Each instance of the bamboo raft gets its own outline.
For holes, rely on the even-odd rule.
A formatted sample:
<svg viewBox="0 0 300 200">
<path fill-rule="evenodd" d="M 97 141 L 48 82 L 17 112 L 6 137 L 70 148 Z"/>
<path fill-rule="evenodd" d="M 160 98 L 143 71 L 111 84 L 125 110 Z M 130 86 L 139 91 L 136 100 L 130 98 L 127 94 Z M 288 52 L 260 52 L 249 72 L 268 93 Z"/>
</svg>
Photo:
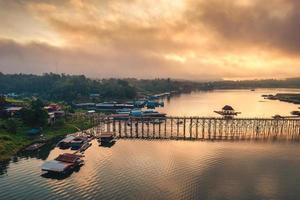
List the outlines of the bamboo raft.
<svg viewBox="0 0 300 200">
<path fill-rule="evenodd" d="M 91 130 L 96 136 L 108 132 L 113 133 L 116 138 L 130 138 L 153 139 L 175 139 L 198 140 L 277 140 L 300 140 L 300 119 L 284 119 L 262 118 L 235 118 L 231 119 L 202 117 L 169 117 L 159 118 L 155 117 L 149 118 L 136 118 L 132 117 L 127 120 L 121 120 L 113 119 L 100 115 L 94 114 L 96 115 L 84 116 L 78 116 L 81 117 L 88 117 L 95 126 Z"/>
</svg>

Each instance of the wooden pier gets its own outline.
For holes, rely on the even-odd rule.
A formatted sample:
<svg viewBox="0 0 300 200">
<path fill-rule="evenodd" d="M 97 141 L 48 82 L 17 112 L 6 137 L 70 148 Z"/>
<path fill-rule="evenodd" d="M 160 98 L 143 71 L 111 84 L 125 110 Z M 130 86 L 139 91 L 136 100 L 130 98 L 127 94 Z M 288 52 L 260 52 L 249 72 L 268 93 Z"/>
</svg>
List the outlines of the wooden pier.
<svg viewBox="0 0 300 200">
<path fill-rule="evenodd" d="M 175 139 L 198 140 L 278 140 L 300 140 L 300 119 L 283 119 L 261 118 L 237 118 L 231 119 L 200 117 L 170 117 L 158 118 L 154 117 L 150 118 L 136 118 L 132 117 L 127 120 L 114 119 L 101 115 L 94 115 L 80 117 L 88 117 L 95 126 L 92 130 L 96 135 L 108 132 L 113 133 L 118 138 L 130 138 L 153 139 Z"/>
</svg>

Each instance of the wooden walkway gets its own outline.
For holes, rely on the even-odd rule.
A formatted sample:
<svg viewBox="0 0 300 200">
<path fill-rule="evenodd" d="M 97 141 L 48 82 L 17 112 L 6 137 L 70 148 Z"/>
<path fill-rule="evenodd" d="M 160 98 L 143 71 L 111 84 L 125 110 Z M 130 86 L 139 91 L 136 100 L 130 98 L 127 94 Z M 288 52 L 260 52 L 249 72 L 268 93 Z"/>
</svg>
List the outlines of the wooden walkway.
<svg viewBox="0 0 300 200">
<path fill-rule="evenodd" d="M 300 119 L 288 119 L 254 118 L 241 118 L 231 119 L 217 118 L 195 117 L 176 117 L 154 118 L 130 118 L 127 120 L 116 120 L 100 115 L 87 116 L 95 126 L 92 130 L 96 135 L 106 132 L 110 132 L 119 138 L 131 138 L 154 139 L 179 139 L 202 140 L 256 140 L 260 139 L 267 140 L 300 140 Z"/>
</svg>

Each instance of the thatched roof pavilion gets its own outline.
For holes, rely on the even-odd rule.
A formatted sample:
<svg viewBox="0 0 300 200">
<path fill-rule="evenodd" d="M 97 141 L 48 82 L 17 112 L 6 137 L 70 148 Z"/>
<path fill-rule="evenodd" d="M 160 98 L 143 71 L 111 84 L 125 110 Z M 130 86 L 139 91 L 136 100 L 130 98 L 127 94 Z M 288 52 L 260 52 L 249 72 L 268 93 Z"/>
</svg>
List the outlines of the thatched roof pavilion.
<svg viewBox="0 0 300 200">
<path fill-rule="evenodd" d="M 233 107 L 229 105 L 225 105 L 222 109 L 224 111 L 234 111 Z"/>
<path fill-rule="evenodd" d="M 235 116 L 237 116 L 237 115 L 242 113 L 240 112 L 236 112 L 233 107 L 229 105 L 225 105 L 222 109 L 221 111 L 213 111 L 216 113 L 223 116 L 224 118 L 231 119 Z"/>
</svg>

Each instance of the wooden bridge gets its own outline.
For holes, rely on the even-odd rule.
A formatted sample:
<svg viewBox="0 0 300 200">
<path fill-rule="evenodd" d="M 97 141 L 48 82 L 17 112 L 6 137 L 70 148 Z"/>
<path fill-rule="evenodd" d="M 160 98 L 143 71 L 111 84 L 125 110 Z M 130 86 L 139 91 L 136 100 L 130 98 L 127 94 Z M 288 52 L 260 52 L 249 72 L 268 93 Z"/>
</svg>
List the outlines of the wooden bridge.
<svg viewBox="0 0 300 200">
<path fill-rule="evenodd" d="M 119 138 L 131 138 L 154 139 L 179 139 L 202 140 L 256 140 L 260 139 L 267 140 L 300 140 L 300 119 L 283 119 L 261 118 L 237 118 L 231 119 L 200 117 L 169 117 L 159 118 L 155 117 L 147 118 L 136 118 L 132 117 L 128 119 L 115 119 L 101 115 L 94 114 L 94 115 L 87 116 L 95 126 L 92 130 L 96 135 L 108 132 L 112 133 Z"/>
</svg>

